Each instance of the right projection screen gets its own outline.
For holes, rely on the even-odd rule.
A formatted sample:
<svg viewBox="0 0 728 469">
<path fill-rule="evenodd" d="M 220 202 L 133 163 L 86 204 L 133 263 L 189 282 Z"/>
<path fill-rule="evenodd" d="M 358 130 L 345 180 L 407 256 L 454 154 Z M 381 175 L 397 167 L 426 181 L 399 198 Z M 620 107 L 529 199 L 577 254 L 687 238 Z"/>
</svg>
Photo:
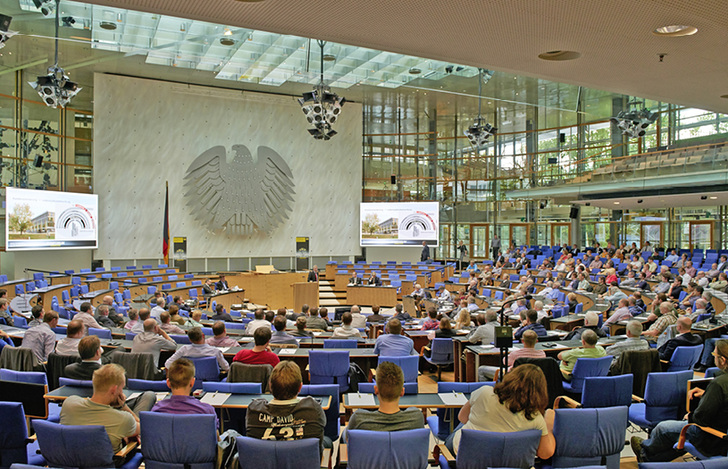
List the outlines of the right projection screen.
<svg viewBox="0 0 728 469">
<path fill-rule="evenodd" d="M 388 203 L 360 203 L 360 246 L 410 246 L 421 245 L 423 241 L 432 246 L 437 246 L 439 238 L 439 202 L 392 202 Z"/>
</svg>

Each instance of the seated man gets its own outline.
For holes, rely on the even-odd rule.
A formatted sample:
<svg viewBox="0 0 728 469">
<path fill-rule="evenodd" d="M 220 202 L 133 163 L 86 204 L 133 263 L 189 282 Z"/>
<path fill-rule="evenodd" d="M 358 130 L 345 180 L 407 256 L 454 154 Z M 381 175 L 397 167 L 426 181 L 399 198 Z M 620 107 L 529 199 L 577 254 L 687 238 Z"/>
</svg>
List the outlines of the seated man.
<svg viewBox="0 0 728 469">
<path fill-rule="evenodd" d="M 62 376 L 72 379 L 85 380 L 91 380 L 95 370 L 101 368 L 101 357 L 103 350 L 100 344 L 100 339 L 96 336 L 91 335 L 83 337 L 79 342 L 78 347 L 78 353 L 82 361 L 70 364 L 65 367 Z"/>
<path fill-rule="evenodd" d="M 254 319 L 248 323 L 245 332 L 246 335 L 254 335 L 254 332 L 259 328 L 267 328 L 269 331 L 271 327 L 271 323 L 265 320 L 265 308 L 258 308 L 254 314 Z"/>
<path fill-rule="evenodd" d="M 677 335 L 658 348 L 659 355 L 661 360 L 670 361 L 674 351 L 679 346 L 691 346 L 702 345 L 703 341 L 700 335 L 696 335 L 691 333 L 692 322 L 688 316 L 682 315 L 677 320 L 676 327 Z"/>
<path fill-rule="evenodd" d="M 232 322 L 233 318 L 225 311 L 223 305 L 221 304 L 217 304 L 215 310 L 215 315 L 214 315 L 209 319 L 216 321 L 225 321 Z"/>
<path fill-rule="evenodd" d="M 476 318 L 478 326 L 467 337 L 467 341 L 475 344 L 490 345 L 495 339 L 495 327 L 499 325 L 496 311 L 489 310 L 484 314 L 479 314 Z"/>
<path fill-rule="evenodd" d="M 298 317 L 295 324 L 296 330 L 290 333 L 293 337 L 309 338 L 313 338 L 313 333 L 305 330 L 307 326 L 306 318 L 302 317 Z"/>
<path fill-rule="evenodd" d="M 523 347 L 508 353 L 508 367 L 507 371 L 510 371 L 514 365 L 516 360 L 521 357 L 528 358 L 545 358 L 546 356 L 544 351 L 535 349 L 538 337 L 535 331 L 531 330 L 528 330 L 523 333 L 521 340 Z M 490 381 L 495 377 L 495 373 L 500 367 L 483 365 L 478 368 L 478 381 Z"/>
<path fill-rule="evenodd" d="M 123 447 L 123 440 L 136 437 L 139 433 L 139 412 L 150 410 L 156 401 L 155 393 L 147 390 L 134 400 L 127 401 L 123 391 L 126 382 L 124 369 L 116 364 L 106 364 L 93 373 L 93 395 L 89 398 L 83 398 L 79 396 L 70 396 L 64 401 L 60 415 L 60 424 L 65 425 L 101 425 L 105 427 L 115 453 Z"/>
<path fill-rule="evenodd" d="M 413 318 L 407 313 L 403 311 L 403 304 L 399 303 L 395 305 L 395 313 L 393 317 L 391 318 L 397 319 L 401 322 L 409 321 Z"/>
<path fill-rule="evenodd" d="M 629 351 L 634 351 L 649 350 L 649 343 L 645 340 L 641 339 L 642 325 L 638 320 L 630 320 L 626 326 L 626 333 L 627 339 L 616 343 L 606 348 L 605 353 L 614 357 L 613 362 L 616 362 L 622 352 Z"/>
<path fill-rule="evenodd" d="M 380 306 L 376 305 L 371 306 L 372 311 L 372 315 L 371 315 L 366 318 L 366 322 L 369 323 L 377 323 L 384 322 L 388 319 L 380 314 Z"/>
<path fill-rule="evenodd" d="M 83 302 L 80 306 L 80 310 L 74 317 L 74 319 L 80 320 L 84 323 L 85 329 L 86 334 L 89 327 L 98 328 L 102 328 L 102 326 L 97 322 L 92 314 L 92 306 L 90 302 Z"/>
<path fill-rule="evenodd" d="M 328 309 L 325 307 L 321 307 L 319 310 L 319 315 L 323 321 L 327 324 L 327 328 L 329 328 L 329 329 L 333 327 L 333 323 L 328 318 Z"/>
<path fill-rule="evenodd" d="M 413 340 L 401 334 L 402 327 L 400 320 L 392 318 L 387 324 L 387 333 L 381 335 L 377 338 L 374 349 L 374 353 L 381 356 L 395 356 L 418 355 L 414 348 Z"/>
<path fill-rule="evenodd" d="M 275 331 L 271 337 L 270 344 L 283 344 L 298 345 L 296 338 L 292 336 L 285 332 L 286 326 L 287 321 L 285 316 L 277 315 L 274 319 L 273 324 Z"/>
<path fill-rule="evenodd" d="M 400 367 L 393 363 L 384 361 L 378 365 L 376 375 L 376 383 L 374 387 L 374 393 L 379 396 L 379 408 L 375 410 L 358 409 L 354 412 L 349 420 L 347 430 L 395 431 L 416 429 L 424 427 L 424 418 L 421 410 L 413 407 L 402 410 L 399 406 L 400 397 L 404 395 L 404 375 Z"/>
<path fill-rule="evenodd" d="M 124 329 L 130 331 L 140 322 L 139 319 L 139 315 L 138 311 L 134 308 L 130 308 L 127 313 L 129 318 L 129 321 L 124 324 Z"/>
<path fill-rule="evenodd" d="M 603 357 L 607 354 L 601 346 L 597 345 L 598 338 L 596 333 L 591 330 L 587 330 L 582 333 L 581 338 L 582 347 L 577 348 L 565 351 L 559 353 L 557 358 L 561 360 L 560 367 L 565 380 L 570 381 L 572 372 L 577 359 L 580 358 L 598 358 Z"/>
<path fill-rule="evenodd" d="M 324 428 L 326 424 L 326 416 L 320 404 L 311 397 L 298 398 L 302 385 L 301 368 L 294 362 L 288 360 L 277 363 L 270 377 L 270 387 L 273 398 L 269 403 L 266 399 L 254 399 L 247 408 L 246 423 L 247 437 L 272 440 L 295 440 L 307 438 L 319 438 L 321 450 L 324 445 Z"/>
<path fill-rule="evenodd" d="M 591 330 L 595 332 L 598 337 L 606 337 L 607 335 L 603 330 L 598 327 L 599 316 L 595 311 L 590 311 L 585 314 L 584 321 L 584 326 L 578 327 L 573 330 L 566 336 L 564 340 L 575 340 L 580 339 L 583 332 L 587 330 Z"/>
<path fill-rule="evenodd" d="M 215 357 L 220 368 L 223 372 L 229 370 L 229 364 L 224 358 L 220 349 L 206 344 L 204 335 L 200 327 L 192 327 L 187 334 L 192 343 L 179 347 L 171 357 L 165 361 L 165 367 L 167 368 L 179 358 Z"/>
<path fill-rule="evenodd" d="M 213 324 L 212 329 L 214 336 L 206 340 L 206 344 L 216 347 L 235 347 L 239 345 L 237 341 L 227 336 L 226 329 L 224 322 L 220 321 L 217 321 Z"/>
<path fill-rule="evenodd" d="M 521 327 L 515 331 L 514 336 L 515 340 L 520 340 L 523 333 L 527 330 L 532 330 L 536 332 L 538 336 L 544 336 L 548 335 L 548 334 L 545 328 L 542 324 L 538 323 L 538 314 L 534 309 L 530 309 L 525 312 L 525 318 L 523 322 Z"/>
<path fill-rule="evenodd" d="M 84 336 L 84 330 L 83 323 L 78 320 L 71 320 L 67 326 L 66 337 L 60 340 L 56 345 L 56 353 L 62 355 L 70 355 L 79 356 L 79 346 L 80 342 Z"/>
<path fill-rule="evenodd" d="M 45 312 L 42 305 L 35 305 L 31 310 L 31 314 L 33 319 L 28 323 L 28 329 L 42 324 L 43 316 Z"/>
<path fill-rule="evenodd" d="M 363 338 L 359 330 L 352 327 L 352 314 L 349 312 L 345 312 L 341 318 L 342 326 L 335 328 L 333 333 L 332 338 L 359 339 Z"/>
<path fill-rule="evenodd" d="M 151 411 L 156 412 L 174 414 L 209 414 L 216 415 L 215 410 L 210 404 L 204 403 L 192 396 L 191 392 L 195 382 L 195 367 L 193 362 L 186 358 L 179 358 L 170 364 L 167 368 L 167 375 L 166 382 L 171 391 L 171 396 L 167 399 L 160 400 L 152 407 Z M 219 428 L 219 423 L 216 416 L 216 428 Z"/>
<path fill-rule="evenodd" d="M 313 329 L 318 329 L 323 331 L 327 330 L 328 326 L 327 322 L 319 316 L 321 310 L 316 310 L 314 307 L 314 311 L 311 311 L 309 316 L 303 317 L 306 328 Z M 299 317 L 295 320 L 298 322 Z"/>
<path fill-rule="evenodd" d="M 366 320 L 367 322 L 366 316 L 362 315 L 358 306 L 355 305 L 351 307 L 352 323 L 352 328 L 359 329 L 366 328 Z"/>
<path fill-rule="evenodd" d="M 669 325 L 675 324 L 677 320 L 672 303 L 668 301 L 665 301 L 659 304 L 659 311 L 661 315 L 655 319 L 654 323 L 650 326 L 648 330 L 642 332 L 642 334 L 647 340 L 655 342 L 657 341 L 657 337 L 665 331 Z"/>
<path fill-rule="evenodd" d="M 131 350 L 132 353 L 151 353 L 153 356 L 153 361 L 156 366 L 159 362 L 159 359 L 161 350 L 176 350 L 177 345 L 169 336 L 165 331 L 160 328 L 155 319 L 150 317 L 143 322 L 144 332 L 138 334 L 134 337 Z"/>
<path fill-rule="evenodd" d="M 153 307 L 150 313 L 150 317 L 155 319 L 158 323 L 161 322 L 160 317 L 162 313 L 166 311 L 165 308 L 166 301 L 164 297 L 158 297 L 157 300 L 156 306 Z"/>
<path fill-rule="evenodd" d="M 352 278 L 351 276 L 348 280 L 348 285 L 362 285 L 362 278 L 361 278 L 355 273 L 353 273 Z"/>
<path fill-rule="evenodd" d="M 424 322 L 420 330 L 435 330 L 439 328 L 439 320 L 436 319 L 438 314 L 436 307 L 430 306 L 427 310 L 428 318 Z"/>
<path fill-rule="evenodd" d="M 123 316 L 118 313 L 117 312 L 114 306 L 114 298 L 109 295 L 105 295 L 102 300 L 104 305 L 106 305 L 108 309 L 108 317 L 115 325 L 115 327 L 119 327 L 123 326 L 125 321 Z"/>
<path fill-rule="evenodd" d="M 144 321 L 150 318 L 151 312 L 147 307 L 143 307 L 138 309 L 138 320 L 136 324 L 132 326 L 130 332 L 137 334 L 144 332 Z"/>
<path fill-rule="evenodd" d="M 444 285 L 442 285 L 438 288 L 437 293 L 437 300 L 441 301 L 442 302 L 448 302 L 452 300 L 449 290 L 446 289 Z"/>
<path fill-rule="evenodd" d="M 160 320 L 160 328 L 168 334 L 174 334 L 181 335 L 185 334 L 185 331 L 175 324 L 171 323 L 171 316 L 169 312 L 165 311 L 166 312 L 161 313 L 159 318 Z"/>
<path fill-rule="evenodd" d="M 168 312 L 170 316 L 170 321 L 178 325 L 183 325 L 187 322 L 187 318 L 184 317 L 179 314 L 180 308 L 176 303 L 173 303 L 168 306 Z"/>
<path fill-rule="evenodd" d="M 59 317 L 57 312 L 53 311 L 48 311 L 43 317 L 43 322 L 41 325 L 28 329 L 23 337 L 21 346 L 32 349 L 39 363 L 43 363 L 47 361 L 49 354 L 55 350 L 56 342 L 56 336 L 53 330 L 57 325 Z"/>
<path fill-rule="evenodd" d="M 649 439 L 644 439 L 635 436 L 631 438 L 631 445 L 638 462 L 669 462 L 685 453 L 685 451 L 674 450 L 673 446 L 678 440 L 681 431 L 686 424 L 691 423 L 724 431 L 728 420 L 728 373 L 724 372 L 728 369 L 728 340 L 718 340 L 714 355 L 716 364 L 723 373 L 719 373 L 708 385 L 706 389 L 694 388 L 690 391 L 689 398 L 701 398 L 695 411 L 687 415 L 687 420 L 666 420 L 661 422 L 653 429 Z M 692 425 L 687 431 L 687 438 L 702 454 L 708 457 L 724 455 L 728 452 L 728 441 L 712 435 Z"/>
<path fill-rule="evenodd" d="M 269 344 L 272 334 L 270 329 L 261 327 L 255 330 L 254 337 L 254 347 L 251 349 L 244 349 L 238 352 L 233 358 L 233 362 L 239 362 L 247 364 L 269 364 L 273 366 L 277 365 L 280 361 L 277 355 L 271 351 Z"/>
<path fill-rule="evenodd" d="M 97 307 L 96 310 L 95 320 L 104 328 L 113 328 L 117 326 L 114 321 L 109 318 L 109 309 L 108 305 L 102 304 Z"/>
</svg>

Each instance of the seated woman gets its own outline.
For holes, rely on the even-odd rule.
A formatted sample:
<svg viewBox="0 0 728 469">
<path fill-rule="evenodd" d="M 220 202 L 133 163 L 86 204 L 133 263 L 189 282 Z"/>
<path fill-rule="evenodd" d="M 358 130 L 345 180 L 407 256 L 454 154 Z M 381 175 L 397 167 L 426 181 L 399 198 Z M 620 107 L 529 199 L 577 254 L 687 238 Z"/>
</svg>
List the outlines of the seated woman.
<svg viewBox="0 0 728 469">
<path fill-rule="evenodd" d="M 455 336 L 455 332 L 453 331 L 450 319 L 447 317 L 442 317 L 439 328 L 435 330 L 435 338 L 451 338 Z M 422 355 L 428 357 L 432 356 L 431 355 L 432 340 L 428 345 L 422 348 Z"/>
<path fill-rule="evenodd" d="M 458 330 L 464 329 L 465 330 L 470 330 L 473 326 L 471 319 L 471 315 L 468 309 L 461 309 L 456 322 L 455 329 Z"/>
<path fill-rule="evenodd" d="M 493 387 L 485 385 L 472 392 L 470 399 L 462 408 L 458 416 L 461 424 L 446 440 L 446 445 L 451 451 L 459 445 L 462 429 L 470 429 L 493 432 L 514 432 L 532 429 L 541 430 L 541 438 L 537 451 L 537 456 L 542 459 L 550 458 L 555 450 L 555 440 L 553 435 L 554 411 L 546 408 L 548 403 L 546 378 L 542 370 L 533 364 L 524 364 L 514 368 L 505 375 L 504 379 Z"/>
</svg>

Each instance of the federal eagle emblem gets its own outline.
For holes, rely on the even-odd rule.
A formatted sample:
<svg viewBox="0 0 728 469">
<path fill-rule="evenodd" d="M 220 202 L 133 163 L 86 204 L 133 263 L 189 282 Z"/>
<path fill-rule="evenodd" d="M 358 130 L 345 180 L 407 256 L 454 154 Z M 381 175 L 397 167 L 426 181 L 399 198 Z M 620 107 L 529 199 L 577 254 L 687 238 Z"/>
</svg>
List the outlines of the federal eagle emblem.
<svg viewBox="0 0 728 469">
<path fill-rule="evenodd" d="M 185 197 L 194 217 L 202 223 L 209 231 L 247 236 L 259 233 L 269 233 L 279 226 L 283 221 L 288 219 L 292 209 L 294 190 L 293 176 L 289 167 L 278 153 L 266 146 L 258 146 L 256 160 L 245 145 L 233 145 L 234 156 L 228 164 L 225 146 L 215 146 L 205 151 L 192 162 L 185 175 Z"/>
</svg>

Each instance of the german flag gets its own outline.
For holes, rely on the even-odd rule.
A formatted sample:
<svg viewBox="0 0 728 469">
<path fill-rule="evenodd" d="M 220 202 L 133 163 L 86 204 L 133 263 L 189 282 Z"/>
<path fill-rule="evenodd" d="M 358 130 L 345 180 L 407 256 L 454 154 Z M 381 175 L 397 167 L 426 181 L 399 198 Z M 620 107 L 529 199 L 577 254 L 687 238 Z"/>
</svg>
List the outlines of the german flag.
<svg viewBox="0 0 728 469">
<path fill-rule="evenodd" d="M 166 182 L 165 203 L 163 226 L 163 234 L 162 251 L 165 264 L 169 265 L 169 242 L 170 238 L 169 233 L 169 209 L 168 186 L 168 181 Z"/>
</svg>

